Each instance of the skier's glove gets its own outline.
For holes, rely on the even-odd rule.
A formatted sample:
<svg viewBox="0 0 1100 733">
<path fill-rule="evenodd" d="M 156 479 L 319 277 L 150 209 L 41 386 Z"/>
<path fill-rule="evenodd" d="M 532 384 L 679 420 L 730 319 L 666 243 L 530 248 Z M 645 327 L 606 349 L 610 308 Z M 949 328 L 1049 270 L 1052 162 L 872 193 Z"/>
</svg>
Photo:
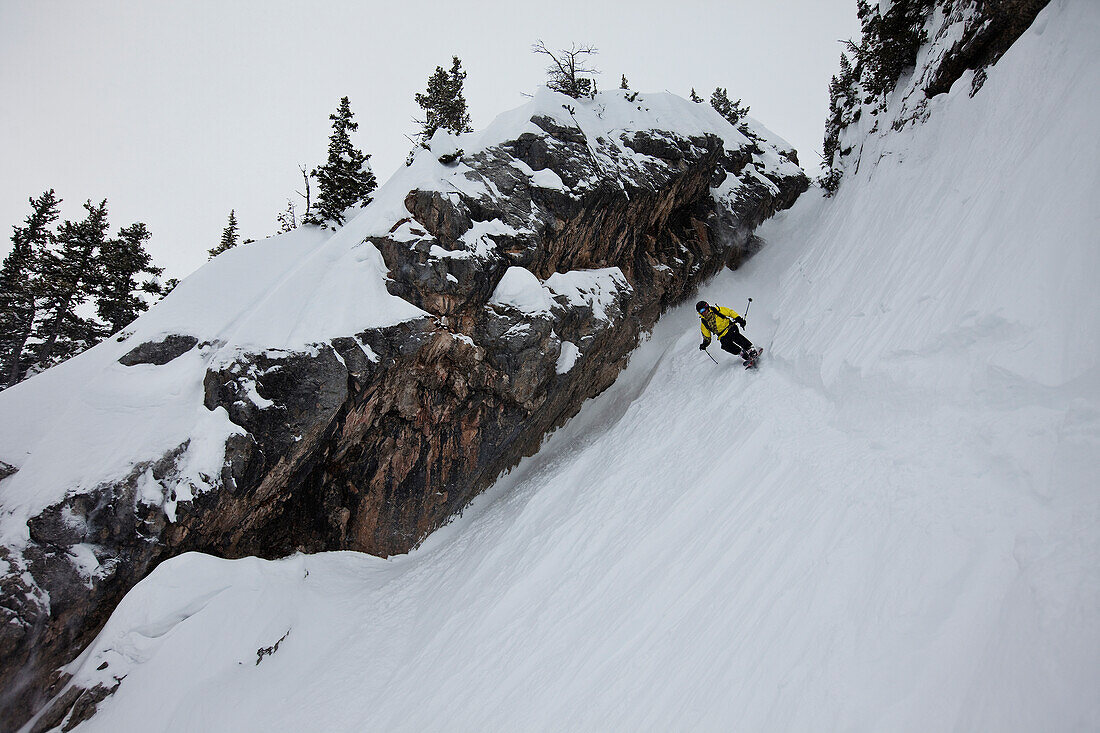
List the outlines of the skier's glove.
<svg viewBox="0 0 1100 733">
<path fill-rule="evenodd" d="M 746 322 L 743 317 L 737 316 L 739 317 L 734 318 L 732 322 L 737 325 L 741 327 L 746 327 Z"/>
<path fill-rule="evenodd" d="M 706 340 L 701 343 L 699 347 L 699 350 L 706 350 L 709 345 L 709 340 Z"/>
</svg>

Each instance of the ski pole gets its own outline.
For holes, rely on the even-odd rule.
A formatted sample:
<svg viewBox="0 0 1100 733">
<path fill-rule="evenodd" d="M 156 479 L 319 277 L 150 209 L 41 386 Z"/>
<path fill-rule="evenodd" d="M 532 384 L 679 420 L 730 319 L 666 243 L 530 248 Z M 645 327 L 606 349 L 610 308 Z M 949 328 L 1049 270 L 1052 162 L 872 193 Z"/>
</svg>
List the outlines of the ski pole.
<svg viewBox="0 0 1100 733">
<path fill-rule="evenodd" d="M 708 351 L 704 349 L 704 353 L 706 353 L 711 359 L 714 363 L 718 364 L 717 360 Z"/>
<path fill-rule="evenodd" d="M 747 305 L 745 310 L 744 317 L 747 317 L 748 312 L 750 307 L 751 307 L 752 298 L 750 297 L 749 296 Z"/>
</svg>

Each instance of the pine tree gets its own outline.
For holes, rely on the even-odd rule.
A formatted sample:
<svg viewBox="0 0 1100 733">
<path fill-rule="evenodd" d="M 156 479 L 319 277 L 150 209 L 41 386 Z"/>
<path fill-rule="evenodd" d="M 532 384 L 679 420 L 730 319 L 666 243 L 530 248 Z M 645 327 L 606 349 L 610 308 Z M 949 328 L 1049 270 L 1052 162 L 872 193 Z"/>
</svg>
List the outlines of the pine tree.
<svg viewBox="0 0 1100 733">
<path fill-rule="evenodd" d="M 76 309 L 97 292 L 103 281 L 99 252 L 104 243 L 108 227 L 106 199 L 94 206 L 89 200 L 83 205 L 88 215 L 80 222 L 65 221 L 59 228 L 55 238 L 57 249 L 45 251 L 40 259 L 40 287 L 42 320 L 36 324 L 33 336 L 40 344 L 34 357 L 34 369 L 44 369 L 94 345 L 102 336 L 102 325 L 78 314 Z"/>
<path fill-rule="evenodd" d="M 434 73 L 429 77 L 426 92 L 415 94 L 415 101 L 424 110 L 425 118 L 421 120 L 413 120 L 422 127 L 416 136 L 417 142 L 425 148 L 438 129 L 444 129 L 456 134 L 472 131 L 471 120 L 464 95 L 463 84 L 467 74 L 462 70 L 460 57 L 453 56 L 450 72 L 437 65 Z"/>
<path fill-rule="evenodd" d="M 924 24 L 934 4 L 932 0 L 894 0 L 884 14 L 880 12 L 880 4 L 857 0 L 857 14 L 861 27 L 861 41 L 859 45 L 849 40 L 844 45 L 852 53 L 854 65 L 845 53 L 841 54 L 839 74 L 831 78 L 829 85 L 829 110 L 826 119 L 822 167 L 825 172 L 819 181 L 828 196 L 836 191 L 843 174 L 841 159 L 850 152 L 840 146 L 843 129 L 858 120 L 864 105 L 872 105 L 868 110 L 873 114 L 885 109 L 888 94 L 894 90 L 901 75 L 914 64 L 921 45 L 926 39 Z"/>
<path fill-rule="evenodd" d="M 232 248 L 236 247 L 239 243 L 238 223 L 235 214 L 235 210 L 231 210 L 229 216 L 227 225 L 223 231 L 219 244 L 208 251 L 210 259 Z"/>
<path fill-rule="evenodd" d="M 840 72 L 838 77 L 836 77 L 838 84 L 838 93 L 846 98 L 846 106 L 850 107 L 858 101 L 855 89 L 857 81 L 857 75 L 846 54 L 842 52 L 840 58 Z"/>
<path fill-rule="evenodd" d="M 100 251 L 102 283 L 97 294 L 97 313 L 108 325 L 108 333 L 116 333 L 130 323 L 150 306 L 141 293 L 152 295 L 161 293 L 161 285 L 154 279 L 163 273 L 163 268 L 152 266 L 150 254 L 145 250 L 145 244 L 152 236 L 144 223 L 138 222 L 119 231 L 118 237 L 104 243 Z M 139 283 L 137 279 L 142 273 L 153 277 Z"/>
<path fill-rule="evenodd" d="M 839 133 L 845 123 L 844 119 L 846 110 L 852 102 L 847 96 L 845 80 L 850 78 L 852 71 L 846 54 L 841 53 L 841 73 L 831 77 L 829 85 L 829 111 L 825 125 L 825 137 L 823 143 L 823 167 L 832 168 L 835 154 L 839 145 Z"/>
<path fill-rule="evenodd" d="M 872 5 L 865 0 L 857 0 L 857 16 L 861 25 L 862 42 L 858 61 L 862 62 L 863 72 L 862 83 L 872 98 L 884 96 L 894 89 L 898 79 L 904 70 L 914 64 L 921 44 L 926 40 L 924 22 L 933 4 L 932 0 L 894 0 L 884 15 L 880 13 L 878 2 Z"/>
<path fill-rule="evenodd" d="M 50 227 L 57 218 L 60 200 L 56 198 L 54 190 L 50 189 L 36 199 L 28 199 L 33 212 L 26 217 L 24 226 L 14 226 L 12 237 L 13 247 L 0 268 L 0 388 L 18 383 L 22 376 L 24 350 L 33 328 L 36 314 L 36 296 L 39 285 L 38 271 L 40 258 L 53 239 Z"/>
<path fill-rule="evenodd" d="M 689 99 L 693 102 L 698 103 L 703 103 L 705 100 L 699 96 L 694 88 L 691 88 Z"/>
<path fill-rule="evenodd" d="M 845 127 L 858 119 L 860 113 L 859 66 L 853 67 L 846 54 L 842 52 L 840 56 L 840 73 L 832 77 L 829 84 L 829 111 L 825 125 L 822 168 L 826 171 L 820 182 L 827 195 L 834 193 L 841 179 L 840 158 L 848 152 L 840 148 L 840 134 Z"/>
<path fill-rule="evenodd" d="M 820 182 L 828 195 L 832 195 L 839 183 L 839 176 L 834 176 L 836 154 L 839 146 L 840 120 L 842 112 L 839 89 L 840 85 L 838 77 L 833 75 L 829 84 L 829 112 L 825 125 L 825 133 L 823 141 L 823 152 L 822 167 L 826 173 Z"/>
<path fill-rule="evenodd" d="M 324 165 L 314 169 L 311 174 L 318 182 L 318 198 L 306 222 L 324 226 L 344 223 L 343 213 L 350 207 L 368 205 L 377 183 L 369 165 L 369 157 L 358 150 L 351 144 L 350 133 L 358 129 L 358 123 L 354 122 L 348 98 L 342 97 L 337 113 L 329 116 L 333 123 L 333 130 L 329 140 L 328 157 Z"/>
<path fill-rule="evenodd" d="M 724 88 L 716 88 L 712 94 L 710 102 L 712 107 L 717 111 L 732 125 L 737 126 L 740 120 L 748 114 L 750 107 L 741 107 L 741 98 L 734 102 L 729 101 L 727 90 Z"/>
<path fill-rule="evenodd" d="M 622 76 L 620 90 L 624 92 L 623 97 L 628 101 L 633 103 L 639 98 L 639 92 L 631 92 L 629 88 L 629 84 L 624 74 Z"/>
</svg>

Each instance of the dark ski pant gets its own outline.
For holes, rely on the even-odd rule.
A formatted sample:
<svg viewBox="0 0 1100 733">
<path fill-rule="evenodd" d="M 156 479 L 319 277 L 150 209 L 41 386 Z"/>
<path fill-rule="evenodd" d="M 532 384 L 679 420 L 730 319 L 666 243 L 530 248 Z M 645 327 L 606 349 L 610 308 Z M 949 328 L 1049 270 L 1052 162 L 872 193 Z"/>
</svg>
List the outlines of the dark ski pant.
<svg viewBox="0 0 1100 733">
<path fill-rule="evenodd" d="M 731 325 L 725 334 L 719 340 L 722 349 L 732 354 L 739 355 L 744 351 L 752 348 L 752 343 L 742 334 L 739 331 L 735 325 Z"/>
</svg>

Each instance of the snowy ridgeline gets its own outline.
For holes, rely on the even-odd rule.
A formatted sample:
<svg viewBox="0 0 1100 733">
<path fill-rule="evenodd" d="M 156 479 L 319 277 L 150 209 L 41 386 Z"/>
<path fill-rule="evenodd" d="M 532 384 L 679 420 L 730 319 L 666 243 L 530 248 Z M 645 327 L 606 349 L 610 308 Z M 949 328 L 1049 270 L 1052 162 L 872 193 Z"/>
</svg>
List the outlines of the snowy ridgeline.
<svg viewBox="0 0 1100 733">
<path fill-rule="evenodd" d="M 1054 0 L 970 98 L 969 77 L 931 104 L 928 122 L 880 139 L 881 147 L 830 201 L 808 196 L 762 232 L 769 245 L 742 270 L 720 276 L 702 296 L 727 306 L 754 295 L 747 335 L 768 349 L 759 373 L 711 363 L 695 351 L 698 319 L 686 307 L 669 313 L 617 382 L 459 519 L 411 554 L 388 561 L 347 553 L 232 562 L 191 554 L 168 561 L 128 595 L 93 646 L 72 667 L 80 684 L 122 685 L 81 730 L 784 730 L 1074 730 L 1100 727 L 1100 495 L 1100 302 L 1096 212 L 1100 67 L 1100 5 Z M 536 309 L 557 286 L 516 274 L 503 283 L 496 297 Z"/>
<path fill-rule="evenodd" d="M 462 162 L 440 163 L 460 149 L 466 157 L 527 132 L 544 134 L 530 119 L 540 117 L 581 129 L 588 139 L 603 143 L 590 149 L 595 162 L 627 191 L 633 176 L 643 180 L 654 160 L 624 144 L 623 137 L 637 131 L 668 130 L 684 138 L 718 133 L 732 150 L 751 142 L 706 104 L 694 104 L 671 94 L 644 94 L 629 102 L 621 92 L 606 92 L 590 100 L 574 100 L 543 90 L 528 104 L 500 116 L 486 130 L 454 137 L 441 130 L 409 167 L 401 169 L 377 191 L 373 202 L 337 232 L 310 227 L 227 251 L 183 281 L 170 295 L 115 338 L 0 395 L 0 461 L 19 470 L 0 484 L 0 542 L 17 550 L 28 541 L 27 519 L 66 496 L 121 477 L 187 442 L 184 457 L 159 487 L 150 479 L 141 500 L 162 505 L 171 520 L 177 504 L 216 485 L 227 437 L 241 432 L 221 407 L 209 411 L 202 402 L 205 370 L 233 364 L 243 352 L 275 356 L 312 349 L 330 339 L 429 315 L 386 289 L 388 271 L 379 250 L 365 238 L 384 237 L 408 243 L 426 235 L 409 216 L 404 197 L 412 190 L 500 197 L 490 180 L 468 175 L 471 168 Z M 611 287 L 628 287 L 624 279 L 613 271 L 559 273 L 542 284 L 532 275 L 525 280 L 536 300 L 550 293 L 595 307 L 600 317 Z M 754 151 L 746 176 L 774 190 L 775 186 L 761 171 L 800 176 L 799 168 L 782 154 L 791 147 L 750 118 L 746 128 L 762 142 Z M 489 257 L 496 246 L 492 238 L 522 234 L 517 226 L 496 220 L 475 223 L 454 249 L 432 247 L 432 259 Z M 125 366 L 117 360 L 140 344 L 159 341 L 172 334 L 192 337 L 198 346 L 166 364 Z M 535 171 L 518 158 L 513 163 L 533 184 L 574 198 L 607 180 L 598 176 L 567 187 L 551 169 Z M 717 202 L 733 204 L 743 183 L 731 174 L 713 194 Z M 578 358 L 577 344 L 567 344 L 557 365 L 561 374 Z M 254 405 L 264 409 L 266 401 L 252 389 Z M 82 563 L 94 573 L 96 563 Z"/>
</svg>

